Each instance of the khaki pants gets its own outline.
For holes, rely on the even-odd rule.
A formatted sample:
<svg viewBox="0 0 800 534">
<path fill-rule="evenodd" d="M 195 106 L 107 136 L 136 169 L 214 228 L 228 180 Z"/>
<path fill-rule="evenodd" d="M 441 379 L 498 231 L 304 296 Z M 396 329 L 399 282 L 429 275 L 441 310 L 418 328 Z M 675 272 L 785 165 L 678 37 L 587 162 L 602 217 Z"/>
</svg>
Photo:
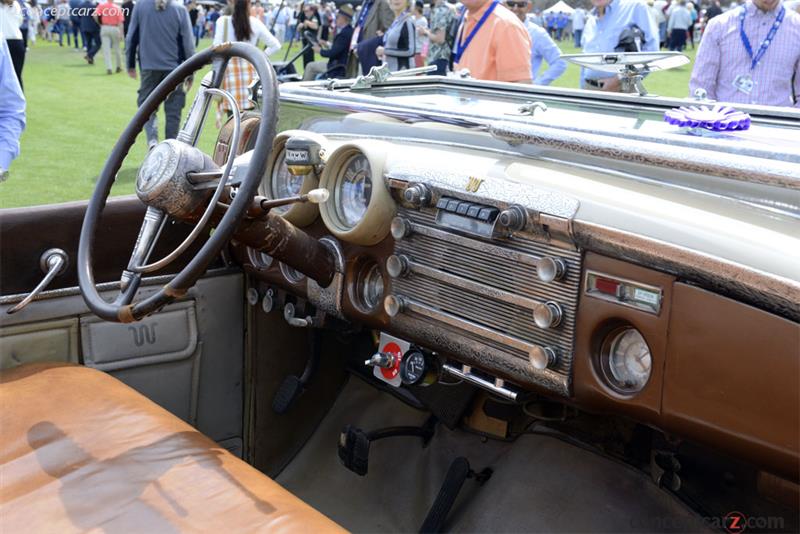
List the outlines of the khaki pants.
<svg viewBox="0 0 800 534">
<path fill-rule="evenodd" d="M 316 79 L 316 76 L 326 72 L 327 68 L 327 60 L 322 61 L 316 61 L 312 62 L 305 66 L 304 73 L 303 81 L 312 81 Z"/>
<path fill-rule="evenodd" d="M 105 65 L 107 70 L 112 70 L 112 66 L 111 55 L 113 50 L 115 57 L 116 69 L 120 69 L 122 64 L 120 48 L 121 34 L 117 26 L 111 26 L 105 25 L 101 27 L 100 36 L 101 34 L 102 49 Z"/>
</svg>

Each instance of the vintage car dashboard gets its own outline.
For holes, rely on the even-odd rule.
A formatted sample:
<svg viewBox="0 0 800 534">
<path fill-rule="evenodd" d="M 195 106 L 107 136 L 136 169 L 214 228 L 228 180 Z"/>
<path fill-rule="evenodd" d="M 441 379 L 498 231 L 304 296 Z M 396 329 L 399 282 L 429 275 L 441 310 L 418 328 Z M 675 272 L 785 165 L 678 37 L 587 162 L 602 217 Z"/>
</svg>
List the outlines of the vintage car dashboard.
<svg viewBox="0 0 800 534">
<path fill-rule="evenodd" d="M 302 301 L 314 309 L 384 333 L 435 356 L 446 372 L 513 400 L 535 392 L 590 410 L 617 413 L 746 458 L 786 476 L 797 478 L 799 460 L 800 324 L 800 155 L 796 149 L 798 113 L 774 114 L 755 108 L 753 133 L 728 139 L 695 137 L 667 129 L 659 119 L 666 104 L 655 99 L 593 101 L 566 91 L 543 94 L 500 84 L 490 92 L 482 85 L 433 78 L 429 81 L 405 81 L 359 91 L 336 91 L 319 84 L 293 84 L 282 88 L 281 126 L 260 193 L 274 200 L 324 187 L 331 195 L 323 205 L 300 203 L 278 208 L 283 218 L 335 250 L 338 266 L 334 282 L 325 288 L 303 275 L 301 265 L 288 266 L 243 243 L 234 245 L 234 255 L 257 280 L 250 302 L 271 311 L 277 302 L 294 302 L 288 318 L 295 319 Z"/>
</svg>

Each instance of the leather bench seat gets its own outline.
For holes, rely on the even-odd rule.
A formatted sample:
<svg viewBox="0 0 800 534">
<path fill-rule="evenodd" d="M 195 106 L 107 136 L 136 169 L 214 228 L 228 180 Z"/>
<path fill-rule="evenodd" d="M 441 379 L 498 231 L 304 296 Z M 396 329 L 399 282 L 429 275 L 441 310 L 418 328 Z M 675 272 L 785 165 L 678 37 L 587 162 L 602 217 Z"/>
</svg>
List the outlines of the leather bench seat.
<svg viewBox="0 0 800 534">
<path fill-rule="evenodd" d="M 196 430 L 114 378 L 96 370 L 78 366 L 28 365 L 0 373 L 0 532 L 117 532 L 132 533 L 293 531 L 298 532 L 337 532 L 343 529 L 260 472 L 217 445 Z"/>
</svg>

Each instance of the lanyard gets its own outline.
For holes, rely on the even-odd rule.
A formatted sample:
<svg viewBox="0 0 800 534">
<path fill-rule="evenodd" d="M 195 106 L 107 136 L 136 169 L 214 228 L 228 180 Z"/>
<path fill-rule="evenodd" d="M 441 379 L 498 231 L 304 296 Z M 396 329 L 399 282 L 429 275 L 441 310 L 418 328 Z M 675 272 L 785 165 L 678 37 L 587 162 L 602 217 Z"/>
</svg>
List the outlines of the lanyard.
<svg viewBox="0 0 800 534">
<path fill-rule="evenodd" d="M 458 37 L 454 59 L 454 63 L 459 63 L 463 54 L 475 36 L 491 14 L 499 2 L 494 0 L 467 37 L 466 41 L 463 40 L 463 33 L 465 24 L 462 22 Z"/>
<path fill-rule="evenodd" d="M 409 12 L 405 11 L 399 16 L 395 19 L 387 30 L 384 34 L 382 39 L 384 46 L 387 42 L 387 39 L 389 34 L 399 25 L 404 23 L 409 16 Z"/>
<path fill-rule="evenodd" d="M 744 22 L 746 14 L 746 9 L 743 5 L 739 16 L 740 26 L 740 36 L 743 44 L 751 60 L 751 70 L 753 70 L 763 57 L 773 40 L 785 16 L 786 8 L 782 6 L 769 32 L 754 56 L 751 44 L 744 30 Z"/>
<path fill-rule="evenodd" d="M 356 27 L 360 29 L 362 28 L 367 16 L 369 11 L 372 6 L 373 2 L 368 1 L 364 3 L 357 22 Z"/>
</svg>

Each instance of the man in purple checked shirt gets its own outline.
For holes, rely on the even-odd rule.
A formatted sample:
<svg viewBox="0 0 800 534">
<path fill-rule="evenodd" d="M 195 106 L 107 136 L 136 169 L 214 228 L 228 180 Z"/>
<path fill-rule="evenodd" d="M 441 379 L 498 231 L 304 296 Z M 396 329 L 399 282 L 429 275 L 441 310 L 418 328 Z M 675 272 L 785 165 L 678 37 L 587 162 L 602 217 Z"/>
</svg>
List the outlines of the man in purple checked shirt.
<svg viewBox="0 0 800 534">
<path fill-rule="evenodd" d="M 709 22 L 702 39 L 690 81 L 690 93 L 703 88 L 707 93 L 708 98 L 723 102 L 800 107 L 800 15 L 782 5 L 781 0 L 748 0 L 745 4 L 716 17 Z"/>
</svg>

